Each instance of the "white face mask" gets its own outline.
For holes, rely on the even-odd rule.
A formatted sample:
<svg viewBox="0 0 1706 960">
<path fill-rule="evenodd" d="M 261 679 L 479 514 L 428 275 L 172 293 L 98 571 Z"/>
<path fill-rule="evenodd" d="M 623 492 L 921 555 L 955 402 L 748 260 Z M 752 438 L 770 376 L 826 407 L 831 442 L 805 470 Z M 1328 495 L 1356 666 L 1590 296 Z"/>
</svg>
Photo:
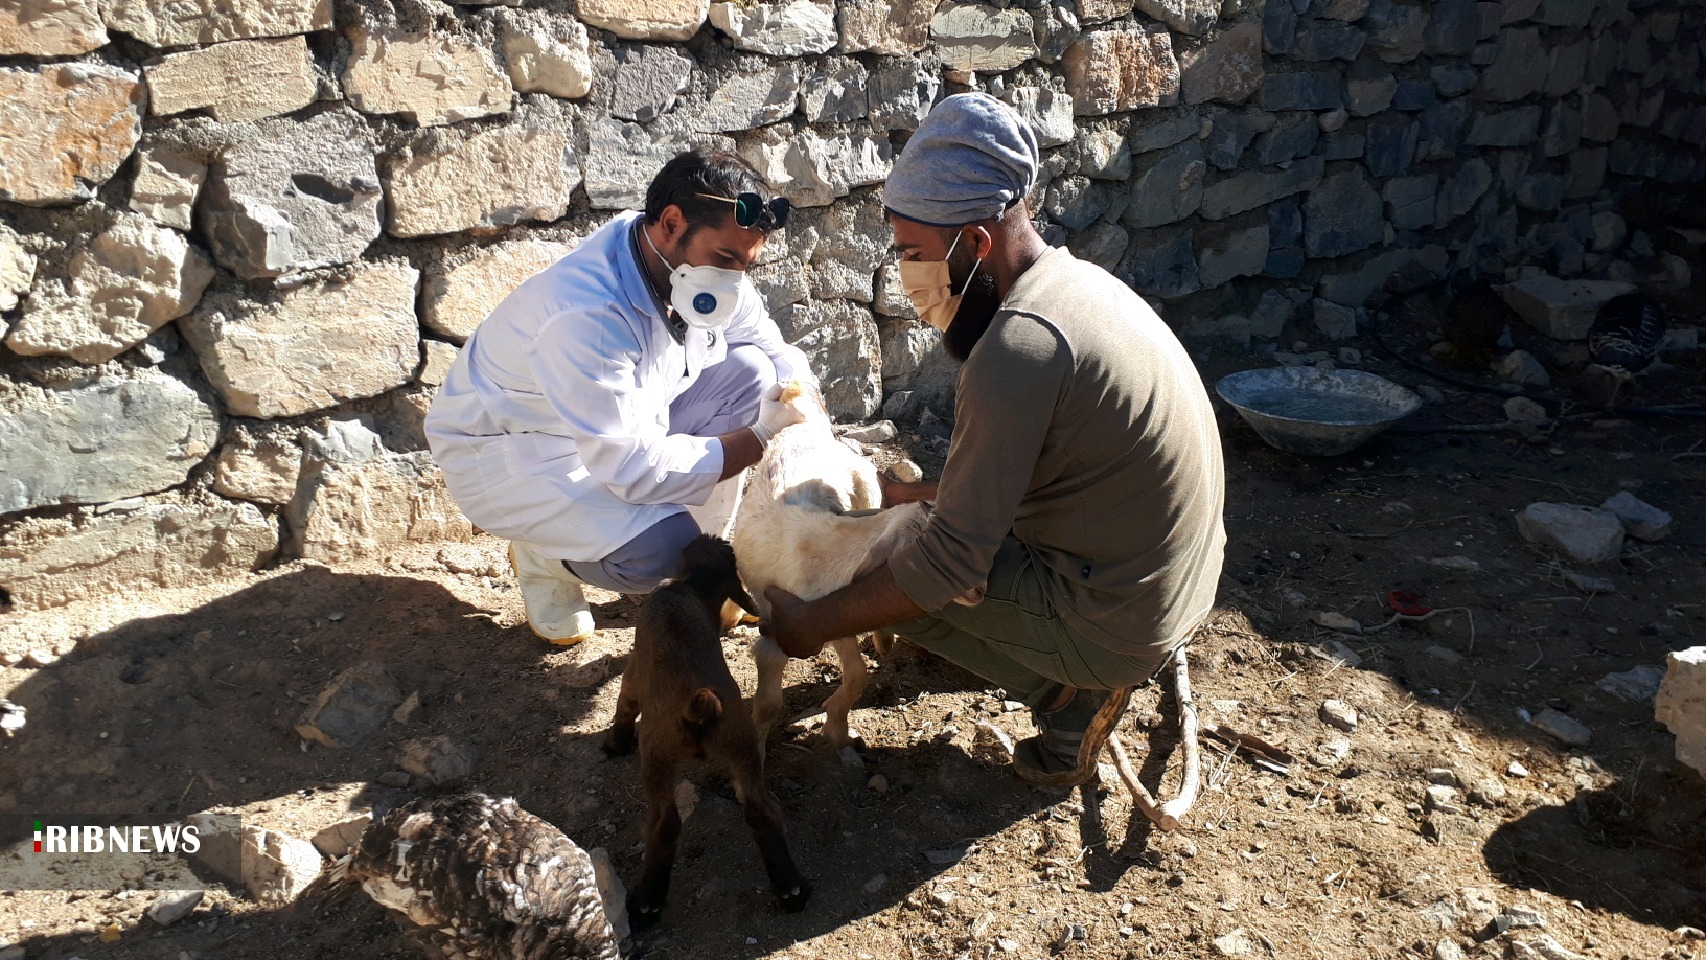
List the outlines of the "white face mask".
<svg viewBox="0 0 1706 960">
<path fill-rule="evenodd" d="M 748 292 L 749 280 L 745 272 L 710 266 L 692 266 L 685 263 L 672 269 L 670 300 L 672 308 L 690 326 L 702 329 L 717 329 L 727 324 Z M 671 266 L 642 225 L 648 245 L 667 268 Z"/>
</svg>

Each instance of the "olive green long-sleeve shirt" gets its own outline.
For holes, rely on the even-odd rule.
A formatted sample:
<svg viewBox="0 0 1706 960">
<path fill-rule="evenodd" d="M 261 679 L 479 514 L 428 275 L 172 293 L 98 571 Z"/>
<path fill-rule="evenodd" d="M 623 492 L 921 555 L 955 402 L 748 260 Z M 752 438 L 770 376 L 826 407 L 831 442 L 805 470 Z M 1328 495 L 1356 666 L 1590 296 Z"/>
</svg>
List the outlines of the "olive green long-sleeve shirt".
<svg viewBox="0 0 1706 960">
<path fill-rule="evenodd" d="M 1030 548 L 1043 567 L 1050 598 L 1066 626 L 1089 642 L 1158 666 L 1212 608 L 1224 555 L 1224 471 L 1216 420 L 1201 379 L 1182 345 L 1146 302 L 1106 271 L 1053 247 L 1019 278 L 961 371 L 956 396 L 956 420 L 934 511 L 920 535 L 890 556 L 889 567 L 904 591 L 925 611 L 935 611 L 984 582 L 1000 544 L 1010 534 Z"/>
</svg>

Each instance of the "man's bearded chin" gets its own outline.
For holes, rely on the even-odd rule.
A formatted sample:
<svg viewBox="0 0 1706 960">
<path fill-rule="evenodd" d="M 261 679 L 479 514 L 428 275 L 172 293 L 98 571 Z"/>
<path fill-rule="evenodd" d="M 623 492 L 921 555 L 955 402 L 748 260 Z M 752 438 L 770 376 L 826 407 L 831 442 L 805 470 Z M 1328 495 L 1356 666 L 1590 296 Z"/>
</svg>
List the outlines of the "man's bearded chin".
<svg viewBox="0 0 1706 960">
<path fill-rule="evenodd" d="M 964 364 L 977 343 L 986 332 L 1001 304 L 1001 299 L 997 294 L 993 276 L 979 268 L 971 279 L 953 319 L 943 335 L 944 350 L 957 362 Z"/>
</svg>

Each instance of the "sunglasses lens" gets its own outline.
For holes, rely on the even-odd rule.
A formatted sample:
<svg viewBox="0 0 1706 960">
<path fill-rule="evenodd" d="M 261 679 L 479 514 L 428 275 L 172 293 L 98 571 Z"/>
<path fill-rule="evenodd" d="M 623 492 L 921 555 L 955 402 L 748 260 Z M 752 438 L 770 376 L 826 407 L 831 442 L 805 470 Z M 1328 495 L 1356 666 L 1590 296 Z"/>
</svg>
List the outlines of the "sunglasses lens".
<svg viewBox="0 0 1706 960">
<path fill-rule="evenodd" d="M 786 227 L 790 209 L 790 205 L 787 199 L 779 197 L 771 200 L 770 210 L 776 226 L 779 230 Z"/>
</svg>

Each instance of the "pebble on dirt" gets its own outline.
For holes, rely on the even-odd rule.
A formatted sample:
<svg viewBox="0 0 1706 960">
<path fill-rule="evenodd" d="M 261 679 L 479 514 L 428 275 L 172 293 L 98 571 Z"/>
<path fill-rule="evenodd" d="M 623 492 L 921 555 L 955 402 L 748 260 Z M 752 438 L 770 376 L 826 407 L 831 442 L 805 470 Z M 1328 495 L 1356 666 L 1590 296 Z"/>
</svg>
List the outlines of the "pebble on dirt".
<svg viewBox="0 0 1706 960">
<path fill-rule="evenodd" d="M 329 857 L 336 858 L 347 854 L 359 841 L 363 833 L 373 820 L 372 813 L 365 813 L 356 817 L 332 824 L 318 831 L 311 841 L 317 850 Z"/>
<path fill-rule="evenodd" d="M 155 900 L 146 911 L 146 916 L 161 926 L 168 926 L 190 914 L 203 899 L 204 891 L 200 890 L 187 890 L 166 892 Z"/>
<path fill-rule="evenodd" d="M 1540 403 L 1526 397 L 1516 396 L 1506 400 L 1503 409 L 1508 420 L 1513 422 L 1526 423 L 1540 422 L 1550 418 L 1546 410 Z"/>
<path fill-rule="evenodd" d="M 898 481 L 909 483 L 921 481 L 923 477 L 923 473 L 919 465 L 910 460 L 902 460 L 892 465 L 889 469 L 890 474 Z"/>
<path fill-rule="evenodd" d="M 348 747 L 362 742 L 382 725 L 402 699 L 400 690 L 384 665 L 375 661 L 363 661 L 343 672 L 324 690 L 297 722 L 296 729 L 301 737 L 335 748 Z"/>
<path fill-rule="evenodd" d="M 975 727 L 971 752 L 975 758 L 993 765 L 1002 765 L 1011 761 L 1014 753 L 1014 744 L 1012 738 L 1004 731 L 986 721 L 979 721 Z"/>
<path fill-rule="evenodd" d="M 1358 714 L 1355 708 L 1345 702 L 1330 698 L 1322 703 L 1319 713 L 1320 719 L 1327 724 L 1348 733 L 1356 731 L 1359 721 Z"/>
<path fill-rule="evenodd" d="M 1608 510 L 1573 504 L 1537 502 L 1529 505 L 1516 518 L 1517 526 L 1524 540 L 1557 550 L 1579 563 L 1591 564 L 1614 560 L 1623 549 L 1624 527 L 1616 515 Z"/>
<path fill-rule="evenodd" d="M 1254 954 L 1254 947 L 1249 937 L 1243 929 L 1239 928 L 1212 941 L 1217 956 L 1230 957 L 1248 956 Z"/>
<path fill-rule="evenodd" d="M 404 742 L 397 759 L 400 768 L 420 778 L 424 783 L 434 786 L 450 786 L 465 780 L 472 775 L 480 753 L 472 744 L 444 735 L 427 738 L 416 738 Z"/>
<path fill-rule="evenodd" d="M 1533 726 L 1549 734 L 1568 746 L 1586 746 L 1591 740 L 1592 734 L 1590 729 L 1583 723 L 1568 715 L 1551 708 L 1547 708 L 1534 717 L 1531 722 Z"/>
<path fill-rule="evenodd" d="M 1706 646 L 1697 646 L 1668 654 L 1667 671 L 1656 700 L 1655 718 L 1677 736 L 1676 758 L 1706 776 Z"/>
<path fill-rule="evenodd" d="M 1665 674 L 1664 668 L 1650 664 L 1643 664 L 1625 671 L 1611 673 L 1600 679 L 1595 685 L 1601 690 L 1629 703 L 1652 703 L 1657 696 Z"/>
<path fill-rule="evenodd" d="M 1673 518 L 1668 512 L 1638 499 L 1627 491 L 1622 491 L 1602 503 L 1602 509 L 1611 511 L 1622 523 L 1629 536 L 1648 542 L 1656 542 L 1664 539 L 1669 533 Z"/>
</svg>

